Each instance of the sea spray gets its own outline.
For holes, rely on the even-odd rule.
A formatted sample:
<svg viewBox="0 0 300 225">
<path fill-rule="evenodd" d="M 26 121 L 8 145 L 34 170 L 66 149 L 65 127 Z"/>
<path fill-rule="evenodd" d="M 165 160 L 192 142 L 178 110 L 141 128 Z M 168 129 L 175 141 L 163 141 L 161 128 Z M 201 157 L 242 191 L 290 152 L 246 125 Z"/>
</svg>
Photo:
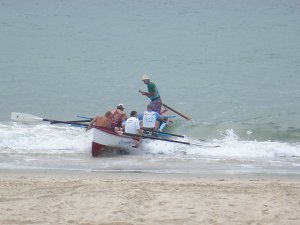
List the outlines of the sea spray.
<svg viewBox="0 0 300 225">
<path fill-rule="evenodd" d="M 5 129 L 0 129 L 0 148 L 4 151 L 8 152 L 29 153 L 37 153 L 50 154 L 55 153 L 55 154 L 64 152 L 79 153 L 87 152 L 90 146 L 91 138 L 91 133 L 86 132 L 81 128 L 77 128 L 62 126 L 38 124 L 39 125 L 31 125 L 16 123 L 12 123 L 12 126 L 6 126 Z"/>
</svg>

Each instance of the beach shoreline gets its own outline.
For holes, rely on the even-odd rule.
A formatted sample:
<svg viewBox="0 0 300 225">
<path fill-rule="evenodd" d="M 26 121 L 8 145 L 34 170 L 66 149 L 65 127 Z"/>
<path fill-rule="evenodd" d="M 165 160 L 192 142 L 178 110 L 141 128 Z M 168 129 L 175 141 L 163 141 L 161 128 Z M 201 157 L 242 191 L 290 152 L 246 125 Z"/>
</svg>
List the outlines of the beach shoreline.
<svg viewBox="0 0 300 225">
<path fill-rule="evenodd" d="M 0 208 L 0 224 L 276 224 L 295 225 L 300 223 L 300 181 L 299 176 L 253 175 L 223 175 L 167 174 L 98 172 L 64 171 L 46 170 L 42 171 L 32 170 L 0 170 L 1 178 L 0 190 L 2 194 Z"/>
</svg>

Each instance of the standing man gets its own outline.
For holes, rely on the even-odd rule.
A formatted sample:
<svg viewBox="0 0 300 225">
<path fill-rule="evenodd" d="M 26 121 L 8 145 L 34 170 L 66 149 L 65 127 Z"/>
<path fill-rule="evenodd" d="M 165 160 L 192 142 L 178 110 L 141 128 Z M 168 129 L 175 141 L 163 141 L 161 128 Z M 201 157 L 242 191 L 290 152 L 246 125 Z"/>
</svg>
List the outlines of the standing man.
<svg viewBox="0 0 300 225">
<path fill-rule="evenodd" d="M 148 92 L 146 92 L 139 90 L 139 92 L 143 95 L 147 96 L 149 99 L 150 97 L 151 103 L 150 103 L 153 107 L 153 111 L 154 111 L 160 114 L 161 110 L 161 106 L 162 102 L 157 88 L 155 84 L 152 82 L 150 82 L 150 77 L 149 79 L 148 75 L 143 75 L 142 80 L 147 86 Z"/>
</svg>

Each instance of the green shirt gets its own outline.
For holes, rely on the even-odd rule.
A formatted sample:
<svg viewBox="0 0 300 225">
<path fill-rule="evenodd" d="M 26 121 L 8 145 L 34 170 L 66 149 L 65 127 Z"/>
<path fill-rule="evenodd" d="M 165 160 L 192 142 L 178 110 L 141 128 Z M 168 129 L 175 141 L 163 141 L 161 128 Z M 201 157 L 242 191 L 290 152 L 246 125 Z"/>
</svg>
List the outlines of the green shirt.
<svg viewBox="0 0 300 225">
<path fill-rule="evenodd" d="M 149 96 L 150 99 L 152 100 L 160 97 L 158 90 L 155 84 L 151 82 L 150 81 L 148 85 L 147 83 L 148 92 L 150 93 L 154 93 L 154 94 L 153 96 Z"/>
</svg>

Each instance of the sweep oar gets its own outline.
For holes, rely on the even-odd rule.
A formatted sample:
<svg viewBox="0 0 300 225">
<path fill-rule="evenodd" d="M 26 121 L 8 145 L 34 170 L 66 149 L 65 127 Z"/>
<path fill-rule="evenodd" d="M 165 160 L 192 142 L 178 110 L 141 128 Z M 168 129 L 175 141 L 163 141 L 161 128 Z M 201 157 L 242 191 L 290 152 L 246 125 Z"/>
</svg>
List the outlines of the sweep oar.
<svg viewBox="0 0 300 225">
<path fill-rule="evenodd" d="M 183 114 L 172 108 L 163 103 L 162 104 L 162 105 L 175 113 L 184 118 L 188 120 L 192 120 L 192 118 Z"/>
<path fill-rule="evenodd" d="M 12 112 L 11 115 L 11 120 L 25 122 L 36 122 L 43 121 L 50 122 L 50 124 L 61 123 L 65 124 L 78 125 L 86 125 L 84 124 L 80 124 L 80 122 L 89 122 L 92 120 L 81 120 L 67 121 L 63 121 L 48 119 L 43 118 L 29 114 L 22 113 L 16 112 Z"/>
</svg>

